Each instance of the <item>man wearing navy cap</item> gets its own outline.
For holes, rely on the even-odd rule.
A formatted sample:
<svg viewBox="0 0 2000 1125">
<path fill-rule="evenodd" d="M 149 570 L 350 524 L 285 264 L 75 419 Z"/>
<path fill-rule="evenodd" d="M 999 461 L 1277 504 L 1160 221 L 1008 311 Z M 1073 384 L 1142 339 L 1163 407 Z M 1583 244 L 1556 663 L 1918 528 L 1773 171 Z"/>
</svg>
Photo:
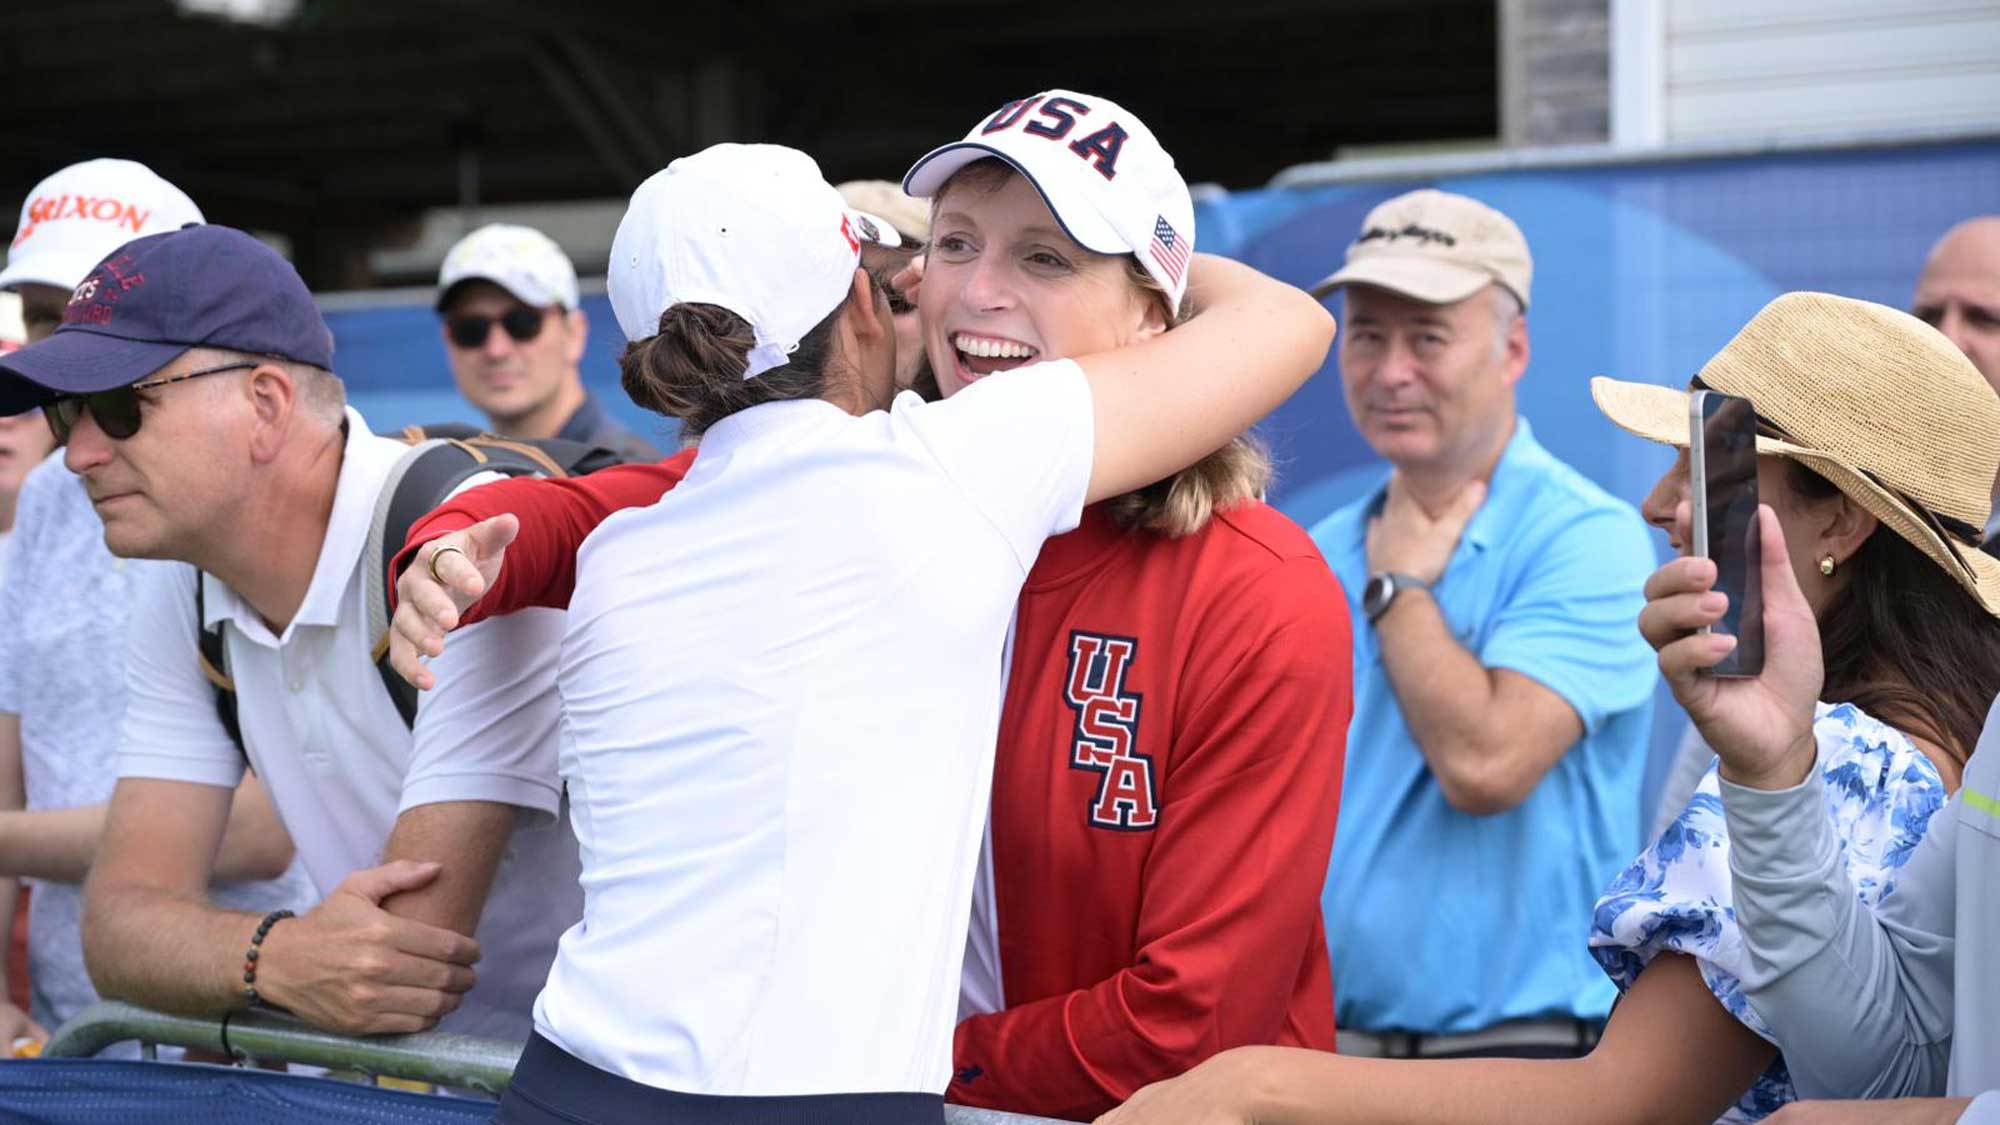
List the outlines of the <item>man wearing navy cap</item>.
<svg viewBox="0 0 2000 1125">
<path fill-rule="evenodd" d="M 526 1041 L 532 1004 L 562 931 L 581 911 L 575 842 L 557 821 L 554 663 L 562 620 L 550 610 L 455 647 L 411 731 L 381 686 L 367 629 L 365 545 L 377 499 L 406 447 L 371 434 L 332 372 L 332 339 L 298 274 L 278 255 L 239 230 L 192 226 L 130 242 L 100 263 L 71 295 L 55 334 L 0 361 L 0 414 L 42 407 L 86 486 L 114 555 L 176 561 L 146 567 L 136 582 L 118 786 L 85 900 L 84 951 L 100 991 L 161 1009 L 217 1014 L 267 1001 L 326 1028 L 352 1033 L 414 1032 L 450 1014 L 451 1029 Z M 214 856 L 246 758 L 264 782 L 324 900 L 304 915 L 239 913 L 214 906 L 205 895 Z M 217 711 L 217 685 L 233 684 L 242 749 Z M 220 629 L 225 666 L 205 667 L 197 638 Z"/>
</svg>

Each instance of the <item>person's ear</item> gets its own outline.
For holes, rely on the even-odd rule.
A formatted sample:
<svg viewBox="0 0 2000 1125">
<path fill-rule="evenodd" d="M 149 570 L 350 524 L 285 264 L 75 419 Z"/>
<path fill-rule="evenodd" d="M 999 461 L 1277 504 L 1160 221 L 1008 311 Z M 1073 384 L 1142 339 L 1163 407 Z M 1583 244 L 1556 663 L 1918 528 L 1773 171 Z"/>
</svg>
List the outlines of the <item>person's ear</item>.
<svg viewBox="0 0 2000 1125">
<path fill-rule="evenodd" d="M 1530 357 L 1530 348 L 1525 312 L 1513 317 L 1506 331 L 1503 347 L 1505 362 L 1505 381 L 1508 386 L 1515 386 L 1525 373 Z"/>
<path fill-rule="evenodd" d="M 1135 340 L 1141 341 L 1153 338 L 1167 331 L 1170 326 L 1165 302 L 1170 299 L 1149 289 L 1140 292 L 1141 303 L 1139 324 L 1135 333 Z"/>
<path fill-rule="evenodd" d="M 290 372 L 276 363 L 262 363 L 247 373 L 243 386 L 252 413 L 251 454 L 254 463 L 263 464 L 276 460 L 284 446 L 289 429 L 299 406 L 298 398 L 301 388 L 297 387 Z"/>
<path fill-rule="evenodd" d="M 1879 525 L 1878 517 L 1841 492 L 1831 499 L 1817 519 L 1817 552 L 1811 562 L 1816 565 L 1819 559 L 1831 555 L 1837 566 L 1844 563 L 1854 555 Z"/>
<path fill-rule="evenodd" d="M 865 270 L 857 268 L 854 272 L 846 306 L 850 329 L 859 341 L 866 343 L 879 343 L 881 339 L 893 334 L 893 326 L 885 297 L 876 290 Z"/>
<path fill-rule="evenodd" d="M 571 366 L 579 365 L 586 349 L 588 333 L 588 317 L 580 307 L 565 314 L 566 325 L 569 330 L 565 348 L 565 358 Z"/>
</svg>

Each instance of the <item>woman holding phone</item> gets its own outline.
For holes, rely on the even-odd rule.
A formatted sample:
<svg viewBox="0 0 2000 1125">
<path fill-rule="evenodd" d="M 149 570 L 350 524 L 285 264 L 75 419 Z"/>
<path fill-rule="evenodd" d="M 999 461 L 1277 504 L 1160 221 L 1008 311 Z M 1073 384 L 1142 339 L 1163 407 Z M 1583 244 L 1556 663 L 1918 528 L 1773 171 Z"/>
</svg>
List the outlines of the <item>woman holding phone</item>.
<svg viewBox="0 0 2000 1125">
<path fill-rule="evenodd" d="M 627 391 L 701 438 L 701 454 L 672 493 L 604 519 L 578 551 L 560 679 L 564 705 L 562 768 L 584 861 L 585 918 L 565 936 L 535 1014 L 537 1030 L 500 1110 L 500 1121 L 604 1120 L 938 1122 L 1000 704 L 1004 644 L 1020 587 L 1047 537 L 1075 526 L 1085 505 L 1162 478 L 1220 446 L 1298 386 L 1322 360 L 1332 326 L 1311 299 L 1247 270 L 1212 262 L 1200 279 L 1210 303 L 1180 331 L 991 377 L 946 403 L 894 398 L 895 345 L 886 301 L 859 266 L 858 224 L 804 154 L 771 146 L 720 146 L 681 160 L 640 187 L 613 243 L 611 301 L 632 344 L 620 360 Z M 1235 357 L 1236 379 L 1208 375 Z"/>
<path fill-rule="evenodd" d="M 2000 685 L 2000 563 L 1976 550 L 1999 460 L 2000 401 L 1945 337 L 1910 316 L 1874 303 L 1798 292 L 1774 300 L 1700 371 L 1698 386 L 1748 399 L 1759 417 L 1757 480 L 1767 514 L 1759 515 L 1765 639 L 1774 651 L 1817 627 L 1826 682 L 1809 727 L 1845 865 L 1865 904 L 1879 902 L 1959 775 Z M 1195 1122 L 1758 1121 L 1796 1097 L 1776 1039 L 1741 993 L 1750 965 L 1732 913 L 1727 836 L 1712 770 L 1682 815 L 1607 891 L 1593 917 L 1591 947 L 1624 994 L 1591 1056 L 1562 1061 L 1350 1059 L 1274 1047 L 1228 1051 L 1179 1079 L 1147 1089 L 1101 1121 L 1119 1125 Z M 1720 692 L 1762 696 L 1761 682 L 1708 676 L 1737 638 L 1695 630 L 1720 622 L 1728 608 L 1708 558 L 1680 557 L 1650 578 L 1640 623 L 1676 696 L 1699 719 Z M 1685 391 L 1596 379 L 1592 391 L 1601 409 L 1623 429 L 1686 450 L 1690 425 Z M 1642 510 L 1684 552 L 1691 541 L 1688 458 L 1685 451 L 1650 494 Z M 1703 727 L 1710 739 L 1729 739 L 1729 729 Z"/>
<path fill-rule="evenodd" d="M 1048 542 L 1021 590 L 994 771 L 989 862 L 982 865 L 953 1054 L 951 1101 L 1082 1120 L 1220 1050 L 1250 1042 L 1332 1047 L 1332 992 L 1318 905 L 1335 817 L 1352 694 L 1346 599 L 1303 530 L 1259 500 L 1271 467 L 1253 442 L 1238 436 L 1187 469 L 1086 508 L 1077 529 Z M 1185 327 L 1193 205 L 1170 157 L 1129 109 L 1084 93 L 1052 91 L 1010 103 L 919 162 L 908 182 L 934 203 L 933 247 L 918 301 L 930 365 L 951 402 L 1019 369 L 1144 338 L 1171 342 Z M 473 616 L 568 602 L 576 544 L 613 510 L 654 501 L 710 450 L 654 465 L 622 467 L 573 481 L 519 481 L 466 493 L 412 528 L 409 543 L 457 544 L 482 560 L 479 568 L 447 553 L 439 571 L 483 584 Z M 458 611 L 421 563 L 405 570 L 399 644 L 438 642 Z M 497 570 L 482 519 L 515 513 L 522 529 Z M 1099 173 L 1089 135 L 1118 136 L 1113 178 Z M 421 604 L 451 618 L 425 623 Z"/>
</svg>

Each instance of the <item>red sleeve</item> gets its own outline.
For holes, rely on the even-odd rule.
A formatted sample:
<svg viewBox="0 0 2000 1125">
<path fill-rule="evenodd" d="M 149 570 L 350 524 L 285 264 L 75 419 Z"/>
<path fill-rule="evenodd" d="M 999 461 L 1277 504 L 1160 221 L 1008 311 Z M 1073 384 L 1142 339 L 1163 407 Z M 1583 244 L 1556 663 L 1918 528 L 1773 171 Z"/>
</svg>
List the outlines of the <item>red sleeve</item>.
<svg viewBox="0 0 2000 1125">
<path fill-rule="evenodd" d="M 395 580 L 423 544 L 446 533 L 466 528 L 493 516 L 511 512 L 521 518 L 521 532 L 506 551 L 504 563 L 492 589 L 465 613 L 461 625 L 531 607 L 566 608 L 575 584 L 575 555 L 582 542 L 604 519 L 621 509 L 652 504 L 681 481 L 696 453 L 691 447 L 661 462 L 612 466 L 584 476 L 559 479 L 518 478 L 499 481 L 463 491 L 413 524 L 402 549 L 389 563 L 390 597 L 393 610 Z"/>
<path fill-rule="evenodd" d="M 1085 1121 L 1116 1106 L 1144 1085 L 1182 1073 L 1215 1053 L 1239 1045 L 1299 1040 L 1330 1051 L 1333 1020 L 1330 986 L 1316 989 L 1325 1010 L 1294 1021 L 1293 1001 L 1308 973 L 1326 980 L 1324 944 L 1319 911 L 1334 831 L 1352 698 L 1351 638 L 1345 596 L 1324 563 L 1316 558 L 1289 560 L 1238 597 L 1221 601 L 1195 636 L 1201 653 L 1189 661 L 1187 703 L 1175 717 L 1174 769 L 1164 782 L 1157 841 L 1143 870 L 1133 964 L 1094 986 L 965 1020 L 955 1028 L 954 1070 L 979 1076 L 950 1086 L 948 1101 Z M 1324 1033 L 1298 1035 L 1300 1024 Z"/>
</svg>

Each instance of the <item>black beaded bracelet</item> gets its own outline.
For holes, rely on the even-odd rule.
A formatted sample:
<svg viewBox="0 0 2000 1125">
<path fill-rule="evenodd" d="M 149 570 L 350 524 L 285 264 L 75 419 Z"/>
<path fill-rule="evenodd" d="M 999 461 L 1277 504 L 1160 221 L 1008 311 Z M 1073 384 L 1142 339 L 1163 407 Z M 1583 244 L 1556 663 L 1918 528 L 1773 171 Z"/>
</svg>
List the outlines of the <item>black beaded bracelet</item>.
<svg viewBox="0 0 2000 1125">
<path fill-rule="evenodd" d="M 261 945 L 274 925 L 281 920 L 295 917 L 294 911 L 281 909 L 272 911 L 263 918 L 258 926 L 247 950 L 243 976 L 244 986 L 243 993 L 247 1002 L 254 1005 L 262 1001 L 255 986 L 255 982 Z"/>
</svg>

